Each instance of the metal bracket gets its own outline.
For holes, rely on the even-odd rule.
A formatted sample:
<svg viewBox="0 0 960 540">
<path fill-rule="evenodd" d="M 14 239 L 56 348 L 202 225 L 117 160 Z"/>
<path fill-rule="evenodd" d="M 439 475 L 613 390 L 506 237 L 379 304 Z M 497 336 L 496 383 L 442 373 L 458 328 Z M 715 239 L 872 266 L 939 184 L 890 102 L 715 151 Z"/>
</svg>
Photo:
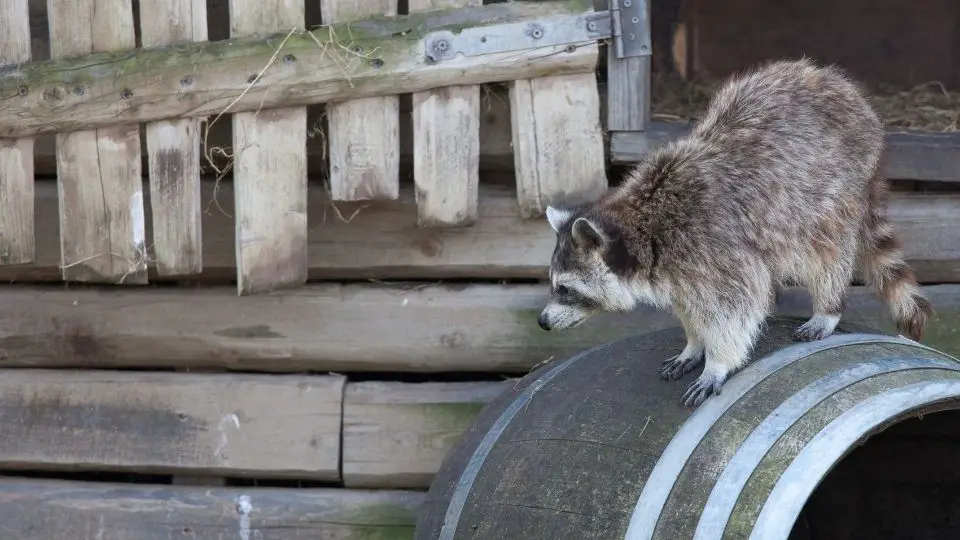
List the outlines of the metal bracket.
<svg viewBox="0 0 960 540">
<path fill-rule="evenodd" d="M 459 55 L 468 56 L 503 53 L 546 47 L 561 46 L 572 46 L 592 42 L 612 36 L 612 22 L 608 12 L 595 12 L 586 14 L 561 16 L 519 23 L 513 23 L 467 28 L 456 34 L 450 31 L 440 31 L 429 34 L 424 38 L 425 54 L 428 62 L 433 63 L 452 59 Z"/>
<path fill-rule="evenodd" d="M 424 51 L 427 62 L 434 63 L 454 59 L 459 55 L 470 56 L 504 53 L 546 47 L 564 46 L 571 47 L 600 40 L 612 38 L 616 58 L 651 55 L 650 25 L 647 15 L 647 0 L 610 0 L 612 10 L 553 17 L 534 21 L 465 28 L 457 34 L 447 30 L 430 33 L 424 39 Z"/>
<path fill-rule="evenodd" d="M 613 28 L 613 46 L 617 58 L 644 56 L 650 55 L 652 50 L 650 24 L 648 16 L 647 0 L 610 0 L 610 11 Z"/>
</svg>

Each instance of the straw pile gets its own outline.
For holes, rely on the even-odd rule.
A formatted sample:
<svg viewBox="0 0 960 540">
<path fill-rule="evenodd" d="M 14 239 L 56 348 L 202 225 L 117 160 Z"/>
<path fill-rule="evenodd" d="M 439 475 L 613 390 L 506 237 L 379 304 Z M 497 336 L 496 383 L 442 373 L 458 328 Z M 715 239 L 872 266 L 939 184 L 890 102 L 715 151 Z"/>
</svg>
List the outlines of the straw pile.
<svg viewBox="0 0 960 540">
<path fill-rule="evenodd" d="M 935 80 L 906 90 L 887 87 L 876 88 L 872 96 L 873 103 L 884 119 L 888 128 L 922 130 L 935 132 L 960 131 L 960 91 L 948 89 Z M 717 81 L 684 81 L 676 73 L 655 73 L 652 80 L 651 115 L 654 120 L 673 122 L 685 122 L 696 120 L 705 109 L 709 99 L 718 84 Z"/>
</svg>

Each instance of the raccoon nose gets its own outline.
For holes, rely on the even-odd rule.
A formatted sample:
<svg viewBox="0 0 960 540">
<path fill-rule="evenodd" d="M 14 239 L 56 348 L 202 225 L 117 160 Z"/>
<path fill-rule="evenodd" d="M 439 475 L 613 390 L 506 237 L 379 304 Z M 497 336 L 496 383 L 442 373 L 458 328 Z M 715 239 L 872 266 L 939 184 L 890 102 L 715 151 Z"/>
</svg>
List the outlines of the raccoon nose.
<svg viewBox="0 0 960 540">
<path fill-rule="evenodd" d="M 544 313 L 541 313 L 538 318 L 538 324 L 543 330 L 547 330 L 547 331 L 551 330 L 551 328 Z"/>
</svg>

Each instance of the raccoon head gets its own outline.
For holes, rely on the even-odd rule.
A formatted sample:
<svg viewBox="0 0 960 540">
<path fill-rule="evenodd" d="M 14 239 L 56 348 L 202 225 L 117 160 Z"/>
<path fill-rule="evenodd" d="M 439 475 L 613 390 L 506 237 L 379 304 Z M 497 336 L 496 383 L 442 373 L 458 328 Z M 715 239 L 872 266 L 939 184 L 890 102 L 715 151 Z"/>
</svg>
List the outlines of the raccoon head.
<svg viewBox="0 0 960 540">
<path fill-rule="evenodd" d="M 638 300 L 629 268 L 632 267 L 625 243 L 614 220 L 605 220 L 594 212 L 584 212 L 573 209 L 562 209 L 547 207 L 546 214 L 548 221 L 558 235 L 550 266 L 550 299 L 538 318 L 538 325 L 545 330 L 573 328 L 598 312 L 626 312 L 635 308 Z"/>
</svg>

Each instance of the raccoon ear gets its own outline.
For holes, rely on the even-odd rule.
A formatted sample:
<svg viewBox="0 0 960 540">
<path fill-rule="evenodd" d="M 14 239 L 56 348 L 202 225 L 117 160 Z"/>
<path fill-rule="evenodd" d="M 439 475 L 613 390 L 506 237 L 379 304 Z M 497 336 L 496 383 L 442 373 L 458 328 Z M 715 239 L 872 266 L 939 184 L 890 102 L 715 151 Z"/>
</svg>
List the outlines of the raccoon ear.
<svg viewBox="0 0 960 540">
<path fill-rule="evenodd" d="M 559 230 L 568 222 L 572 215 L 572 211 L 552 207 L 551 205 L 546 208 L 546 216 L 548 221 L 555 232 L 559 233 Z"/>
<path fill-rule="evenodd" d="M 609 239 L 608 235 L 595 223 L 583 217 L 579 217 L 574 222 L 572 228 L 572 238 L 574 243 L 582 247 L 596 248 L 606 244 Z"/>
</svg>

